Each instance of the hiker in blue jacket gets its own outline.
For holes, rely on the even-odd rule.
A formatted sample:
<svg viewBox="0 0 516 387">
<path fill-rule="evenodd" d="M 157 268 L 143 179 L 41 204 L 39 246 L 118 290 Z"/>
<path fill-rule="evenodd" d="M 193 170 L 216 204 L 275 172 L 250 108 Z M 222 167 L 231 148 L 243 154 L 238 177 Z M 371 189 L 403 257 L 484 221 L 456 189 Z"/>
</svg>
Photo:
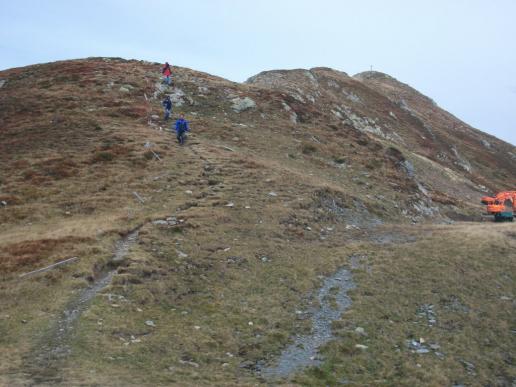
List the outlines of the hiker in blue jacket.
<svg viewBox="0 0 516 387">
<path fill-rule="evenodd" d="M 171 96 L 168 96 L 163 100 L 162 105 L 164 108 L 164 119 L 166 122 L 169 118 L 172 111 L 172 103 L 170 97 Z"/>
<path fill-rule="evenodd" d="M 185 132 L 189 131 L 188 120 L 187 122 L 184 118 L 184 113 L 181 113 L 178 120 L 176 122 L 175 127 L 177 138 L 179 144 L 183 145 L 185 140 L 185 135 L 184 137 Z"/>
</svg>

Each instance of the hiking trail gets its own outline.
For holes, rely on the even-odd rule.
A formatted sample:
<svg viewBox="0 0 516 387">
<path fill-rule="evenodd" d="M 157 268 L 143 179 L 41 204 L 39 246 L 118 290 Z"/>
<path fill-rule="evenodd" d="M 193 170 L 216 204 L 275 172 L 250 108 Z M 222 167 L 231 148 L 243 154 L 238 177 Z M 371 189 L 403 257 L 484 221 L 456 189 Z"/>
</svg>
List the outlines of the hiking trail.
<svg viewBox="0 0 516 387">
<path fill-rule="evenodd" d="M 40 341 L 40 343 L 30 358 L 25 360 L 29 374 L 36 383 L 49 382 L 58 382 L 58 370 L 60 361 L 71 353 L 69 341 L 70 337 L 74 332 L 76 324 L 80 317 L 89 307 L 95 296 L 110 284 L 116 271 L 116 267 L 125 257 L 128 253 L 131 246 L 138 240 L 138 230 L 142 227 L 138 227 L 129 233 L 116 243 L 114 254 L 103 270 L 97 276 L 93 283 L 89 286 L 81 290 L 70 300 L 53 325 Z"/>
<path fill-rule="evenodd" d="M 349 290 L 355 288 L 350 271 L 345 268 L 341 268 L 334 274 L 324 279 L 322 287 L 319 290 L 316 299 L 319 305 L 311 309 L 312 317 L 312 331 L 309 335 L 297 336 L 294 338 L 294 342 L 284 349 L 275 364 L 263 368 L 259 371 L 263 376 L 269 379 L 275 379 L 288 377 L 295 372 L 309 366 L 317 366 L 321 364 L 322 360 L 319 355 L 318 349 L 329 341 L 334 338 L 331 327 L 333 321 L 339 319 L 342 313 L 350 307 L 351 303 L 351 299 L 347 294 Z"/>
</svg>

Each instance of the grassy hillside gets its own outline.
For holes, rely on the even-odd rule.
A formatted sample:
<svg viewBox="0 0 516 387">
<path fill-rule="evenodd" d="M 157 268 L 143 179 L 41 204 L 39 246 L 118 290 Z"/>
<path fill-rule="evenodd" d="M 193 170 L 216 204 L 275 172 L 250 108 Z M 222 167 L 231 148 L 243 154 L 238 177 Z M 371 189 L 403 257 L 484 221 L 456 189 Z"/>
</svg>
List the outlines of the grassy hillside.
<svg viewBox="0 0 516 387">
<path fill-rule="evenodd" d="M 484 133 L 454 135 L 439 127 L 435 142 L 421 140 L 425 117 L 410 113 L 376 87 L 327 68 L 261 74 L 243 85 L 184 68 L 174 68 L 174 86 L 166 87 L 159 82 L 159 64 L 97 58 L 40 65 L 0 72 L 5 83 L 0 90 L 0 159 L 4 167 L 0 172 L 0 218 L 0 385 L 251 385 L 273 383 L 308 385 L 510 385 L 515 379 L 512 356 L 515 228 L 509 224 L 452 221 L 456 219 L 480 220 L 479 198 L 489 189 L 506 188 L 516 179 L 516 168 L 497 169 L 500 163 L 514 166 L 514 147 L 492 138 L 490 150 L 479 142 Z M 351 306 L 333 325 L 334 339 L 321 348 L 319 366 L 299 370 L 283 380 L 268 380 L 259 370 L 275 362 L 295 335 L 310 334 L 315 295 L 326 277 L 343 267 L 350 268 L 356 288 L 350 291 Z M 174 117 L 183 110 L 193 129 L 186 146 L 180 148 L 161 117 L 160 100 L 168 93 L 174 101 Z M 74 256 L 78 260 L 46 272 L 23 277 L 19 275 Z M 458 161 L 458 154 L 472 167 L 468 173 Z M 496 146 L 506 152 L 493 157 Z M 457 152 L 445 147 L 453 141 Z"/>
</svg>

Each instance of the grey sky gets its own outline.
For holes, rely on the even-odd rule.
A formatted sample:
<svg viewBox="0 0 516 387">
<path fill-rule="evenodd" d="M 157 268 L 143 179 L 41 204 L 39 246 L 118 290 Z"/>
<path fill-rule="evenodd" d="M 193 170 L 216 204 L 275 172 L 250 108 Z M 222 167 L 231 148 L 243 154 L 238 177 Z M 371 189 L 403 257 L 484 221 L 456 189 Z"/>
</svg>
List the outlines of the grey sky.
<svg viewBox="0 0 516 387">
<path fill-rule="evenodd" d="M 473 126 L 516 145 L 516 1 L 512 0 L 411 0 L 341 0 L 192 0 L 186 1 L 144 0 L 47 0 L 0 0 L 0 69 L 58 60 L 96 56 L 116 56 L 170 63 L 204 71 L 236 81 L 242 81 L 263 70 L 286 68 L 332 67 L 352 75 L 370 68 L 387 73 L 412 86 L 432 98 L 441 106 Z"/>
</svg>

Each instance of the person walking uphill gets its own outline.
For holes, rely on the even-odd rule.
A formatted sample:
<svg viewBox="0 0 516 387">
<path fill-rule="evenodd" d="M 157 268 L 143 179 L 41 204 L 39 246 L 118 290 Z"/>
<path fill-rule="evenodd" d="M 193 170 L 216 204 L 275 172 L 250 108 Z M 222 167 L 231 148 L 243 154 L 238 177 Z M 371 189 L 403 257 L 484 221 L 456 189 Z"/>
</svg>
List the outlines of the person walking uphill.
<svg viewBox="0 0 516 387">
<path fill-rule="evenodd" d="M 183 145 L 185 140 L 185 133 L 189 131 L 188 121 L 186 121 L 184 117 L 184 113 L 181 113 L 178 120 L 176 122 L 175 127 L 177 139 L 179 143 L 179 144 Z"/>
<path fill-rule="evenodd" d="M 162 105 L 164 108 L 164 119 L 166 122 L 169 118 L 172 111 L 172 102 L 170 98 L 170 96 L 165 96 L 167 97 L 163 100 Z"/>
<path fill-rule="evenodd" d="M 171 83 L 171 70 L 170 66 L 168 62 L 166 62 L 164 66 L 163 64 L 162 71 L 162 73 L 164 77 L 164 82 L 168 85 L 172 84 Z"/>
</svg>

